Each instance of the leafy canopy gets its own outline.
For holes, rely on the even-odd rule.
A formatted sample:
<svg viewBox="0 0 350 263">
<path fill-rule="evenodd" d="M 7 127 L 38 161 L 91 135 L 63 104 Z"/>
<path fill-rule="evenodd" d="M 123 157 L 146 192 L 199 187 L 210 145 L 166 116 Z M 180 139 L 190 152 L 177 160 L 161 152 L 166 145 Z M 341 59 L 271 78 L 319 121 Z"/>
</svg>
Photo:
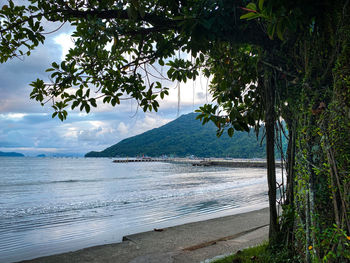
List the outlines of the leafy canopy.
<svg viewBox="0 0 350 263">
<path fill-rule="evenodd" d="M 160 80 L 164 77 L 159 73 L 159 67 L 164 66 L 167 70 L 167 77 L 172 80 L 184 81 L 196 78 L 199 68 L 203 66 L 207 53 L 212 47 L 212 42 L 219 39 L 247 43 L 264 43 L 258 38 L 264 34 L 257 31 L 250 35 L 255 26 L 240 21 L 239 17 L 243 11 L 238 7 L 244 5 L 245 0 L 234 3 L 230 1 L 158 0 L 141 1 L 135 0 L 112 1 L 108 0 L 97 1 L 29 0 L 21 5 L 14 1 L 10 0 L 7 5 L 2 6 L 0 12 L 0 62 L 5 62 L 10 59 L 27 55 L 40 44 L 45 42 L 45 24 L 56 23 L 59 27 L 64 23 L 69 23 L 73 28 L 74 47 L 69 52 L 61 63 L 53 62 L 48 71 L 50 82 L 38 79 L 31 83 L 33 90 L 30 97 L 43 104 L 51 102 L 54 111 L 53 117 L 57 116 L 63 121 L 67 116 L 67 108 L 84 110 L 88 113 L 92 107 L 96 107 L 100 101 L 116 106 L 123 99 L 135 98 L 144 111 L 158 110 L 159 105 L 157 100 L 168 94 L 168 87 L 163 87 Z M 189 60 L 177 57 L 178 51 L 191 53 L 193 59 Z"/>
<path fill-rule="evenodd" d="M 213 75 L 211 91 L 218 105 L 206 105 L 202 107 L 200 117 L 204 123 L 210 120 L 215 122 L 221 133 L 226 126 L 230 136 L 234 130 L 249 130 L 248 125 L 255 125 L 261 118 L 261 95 L 256 88 L 258 76 L 258 62 L 263 51 L 269 51 L 281 44 L 281 40 L 288 30 L 292 32 L 303 20 L 299 20 L 301 0 L 294 2 L 273 0 L 267 1 L 260 0 L 255 3 L 243 0 L 232 1 L 228 0 L 215 1 L 211 0 L 122 0 L 118 1 L 106 0 L 80 0 L 76 1 L 58 0 L 29 0 L 22 4 L 9 0 L 7 5 L 2 6 L 0 12 L 0 61 L 5 62 L 10 59 L 30 54 L 40 43 L 44 43 L 46 34 L 45 27 L 46 23 L 56 23 L 59 29 L 65 22 L 73 27 L 74 46 L 61 63 L 53 62 L 47 70 L 50 82 L 38 79 L 29 84 L 33 87 L 31 98 L 43 104 L 52 103 L 53 117 L 57 116 L 63 121 L 67 116 L 67 108 L 78 108 L 82 111 L 90 112 L 91 107 L 97 107 L 99 103 L 108 103 L 114 106 L 127 99 L 134 98 L 144 111 L 158 110 L 159 105 L 158 101 L 168 94 L 168 88 L 162 85 L 163 76 L 158 68 L 165 67 L 169 80 L 185 81 L 197 77 L 201 68 L 207 77 Z M 179 52 L 191 54 L 191 60 L 178 56 Z M 279 38 L 272 40 L 276 34 Z"/>
</svg>

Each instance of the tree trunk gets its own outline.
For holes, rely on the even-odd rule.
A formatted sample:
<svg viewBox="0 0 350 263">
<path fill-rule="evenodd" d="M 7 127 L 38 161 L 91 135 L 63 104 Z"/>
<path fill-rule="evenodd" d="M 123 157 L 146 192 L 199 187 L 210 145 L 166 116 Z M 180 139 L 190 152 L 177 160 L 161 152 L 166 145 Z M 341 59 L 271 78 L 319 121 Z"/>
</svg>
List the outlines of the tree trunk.
<svg viewBox="0 0 350 263">
<path fill-rule="evenodd" d="M 281 227 L 281 231 L 284 235 L 286 245 L 292 244 L 294 239 L 294 231 L 293 233 L 294 225 L 294 214 L 295 210 L 294 203 L 294 195 L 295 165 L 296 140 L 296 121 L 286 116 L 284 118 L 287 124 L 288 132 L 289 136 L 287 152 L 286 170 L 287 178 L 286 195 L 285 206 L 289 211 L 283 211 L 285 216 L 284 223 Z M 290 246 L 293 253 L 293 246 Z"/>
<path fill-rule="evenodd" d="M 273 81 L 271 81 L 271 77 L 268 72 L 265 71 L 264 81 L 265 93 L 265 102 L 266 106 L 265 117 L 266 139 L 267 172 L 268 190 L 270 215 L 269 230 L 269 239 L 272 243 L 276 242 L 277 235 L 279 232 L 279 226 L 277 217 L 276 200 L 276 183 L 275 160 L 275 118 L 275 89 L 273 85 Z"/>
<path fill-rule="evenodd" d="M 296 124 L 294 120 L 289 119 L 285 118 L 286 121 L 289 134 L 289 138 L 287 152 L 287 160 L 286 164 L 287 178 L 286 196 L 286 200 L 285 204 L 293 206 L 294 198 L 294 170 L 295 162 L 296 136 Z"/>
</svg>

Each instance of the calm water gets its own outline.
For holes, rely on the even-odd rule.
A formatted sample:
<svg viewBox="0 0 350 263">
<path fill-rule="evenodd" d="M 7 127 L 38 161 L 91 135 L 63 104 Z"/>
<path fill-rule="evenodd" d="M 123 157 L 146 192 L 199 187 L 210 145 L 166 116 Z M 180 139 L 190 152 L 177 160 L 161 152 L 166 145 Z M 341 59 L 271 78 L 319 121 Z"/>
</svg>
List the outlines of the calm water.
<svg viewBox="0 0 350 263">
<path fill-rule="evenodd" d="M 79 249 L 90 246 L 116 242 L 120 242 L 124 235 L 211 218 L 252 210 L 267 206 L 266 173 L 264 169 L 238 169 L 218 167 L 199 167 L 186 164 L 151 163 L 112 163 L 112 159 L 54 158 L 0 158 L 0 262 L 10 262 Z"/>
</svg>

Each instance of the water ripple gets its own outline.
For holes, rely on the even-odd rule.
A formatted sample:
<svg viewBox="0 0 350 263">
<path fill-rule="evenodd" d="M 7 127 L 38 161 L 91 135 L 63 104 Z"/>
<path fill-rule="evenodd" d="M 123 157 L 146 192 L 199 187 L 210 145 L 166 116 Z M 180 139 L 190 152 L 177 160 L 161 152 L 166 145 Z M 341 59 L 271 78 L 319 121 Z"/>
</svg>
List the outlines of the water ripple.
<svg viewBox="0 0 350 263">
<path fill-rule="evenodd" d="M 11 158 L 0 162 L 1 175 L 0 180 L 0 258 L 7 262 L 29 259 L 35 257 L 79 249 L 84 247 L 120 241 L 123 235 L 168 226 L 214 217 L 233 212 L 237 209 L 250 206 L 263 206 L 267 204 L 265 171 L 261 169 L 236 169 L 209 167 L 194 167 L 190 165 L 157 163 L 113 164 L 110 159 L 18 158 Z"/>
</svg>

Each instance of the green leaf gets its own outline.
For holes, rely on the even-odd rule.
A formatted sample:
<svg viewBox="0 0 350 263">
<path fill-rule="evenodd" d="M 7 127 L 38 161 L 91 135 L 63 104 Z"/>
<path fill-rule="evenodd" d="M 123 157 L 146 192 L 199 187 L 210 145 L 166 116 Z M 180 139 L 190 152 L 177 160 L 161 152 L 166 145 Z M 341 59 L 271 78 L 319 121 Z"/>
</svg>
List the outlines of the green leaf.
<svg viewBox="0 0 350 263">
<path fill-rule="evenodd" d="M 105 98 L 104 96 L 103 103 L 110 103 L 111 99 L 111 97 L 107 96 Z"/>
<path fill-rule="evenodd" d="M 90 101 L 90 102 L 93 107 L 97 107 L 96 100 L 97 99 L 92 98 L 88 100 Z"/>
<path fill-rule="evenodd" d="M 142 19 L 143 18 L 145 17 L 145 9 L 142 5 L 139 9 L 139 13 Z"/>
<path fill-rule="evenodd" d="M 231 138 L 234 134 L 234 129 L 232 127 L 228 129 L 228 134 Z"/>
<path fill-rule="evenodd" d="M 270 39 L 273 40 L 276 27 L 276 24 L 269 24 L 267 28 L 267 32 Z"/>
<path fill-rule="evenodd" d="M 284 30 L 282 28 L 282 22 L 278 22 L 280 23 L 277 23 L 276 31 L 277 35 L 280 40 L 284 40 L 283 36 L 283 32 Z"/>
<path fill-rule="evenodd" d="M 204 62 L 205 58 L 204 59 L 204 54 L 202 53 L 200 53 L 200 58 L 201 62 Z"/>
<path fill-rule="evenodd" d="M 207 29 L 209 30 L 211 29 L 213 24 L 215 20 L 215 17 L 213 17 L 209 19 L 203 19 L 200 21 L 203 26 Z"/>
<path fill-rule="evenodd" d="M 254 19 L 258 17 L 260 17 L 260 15 L 256 13 L 252 12 L 245 14 L 241 16 L 240 15 L 240 19 L 245 19 L 249 20 Z"/>
<path fill-rule="evenodd" d="M 250 3 L 245 7 L 248 9 L 250 9 L 256 11 L 257 10 L 256 5 L 255 3 Z"/>
<path fill-rule="evenodd" d="M 86 103 L 87 102 L 83 101 L 80 107 L 80 111 L 82 111 L 84 108 L 86 104 Z"/>
<path fill-rule="evenodd" d="M 234 129 L 238 131 L 242 131 L 242 128 L 239 123 L 236 122 L 232 125 L 234 125 Z"/>
<path fill-rule="evenodd" d="M 134 6 L 135 5 L 130 5 L 127 9 L 127 13 L 129 18 L 132 20 L 136 20 L 138 16 L 138 12 Z"/>
<path fill-rule="evenodd" d="M 79 105 L 79 101 L 74 101 L 72 104 L 71 108 L 72 110 Z"/>
<path fill-rule="evenodd" d="M 87 103 L 85 106 L 85 109 L 88 114 L 90 111 L 90 107 Z"/>
<path fill-rule="evenodd" d="M 82 97 L 83 91 L 82 89 L 78 89 L 76 92 L 76 96 L 78 97 Z"/>
<path fill-rule="evenodd" d="M 58 117 L 62 122 L 64 119 L 64 114 L 63 116 L 62 112 L 58 112 Z"/>
<path fill-rule="evenodd" d="M 259 10 L 262 10 L 263 8 L 264 0 L 259 0 L 258 4 Z"/>
</svg>

